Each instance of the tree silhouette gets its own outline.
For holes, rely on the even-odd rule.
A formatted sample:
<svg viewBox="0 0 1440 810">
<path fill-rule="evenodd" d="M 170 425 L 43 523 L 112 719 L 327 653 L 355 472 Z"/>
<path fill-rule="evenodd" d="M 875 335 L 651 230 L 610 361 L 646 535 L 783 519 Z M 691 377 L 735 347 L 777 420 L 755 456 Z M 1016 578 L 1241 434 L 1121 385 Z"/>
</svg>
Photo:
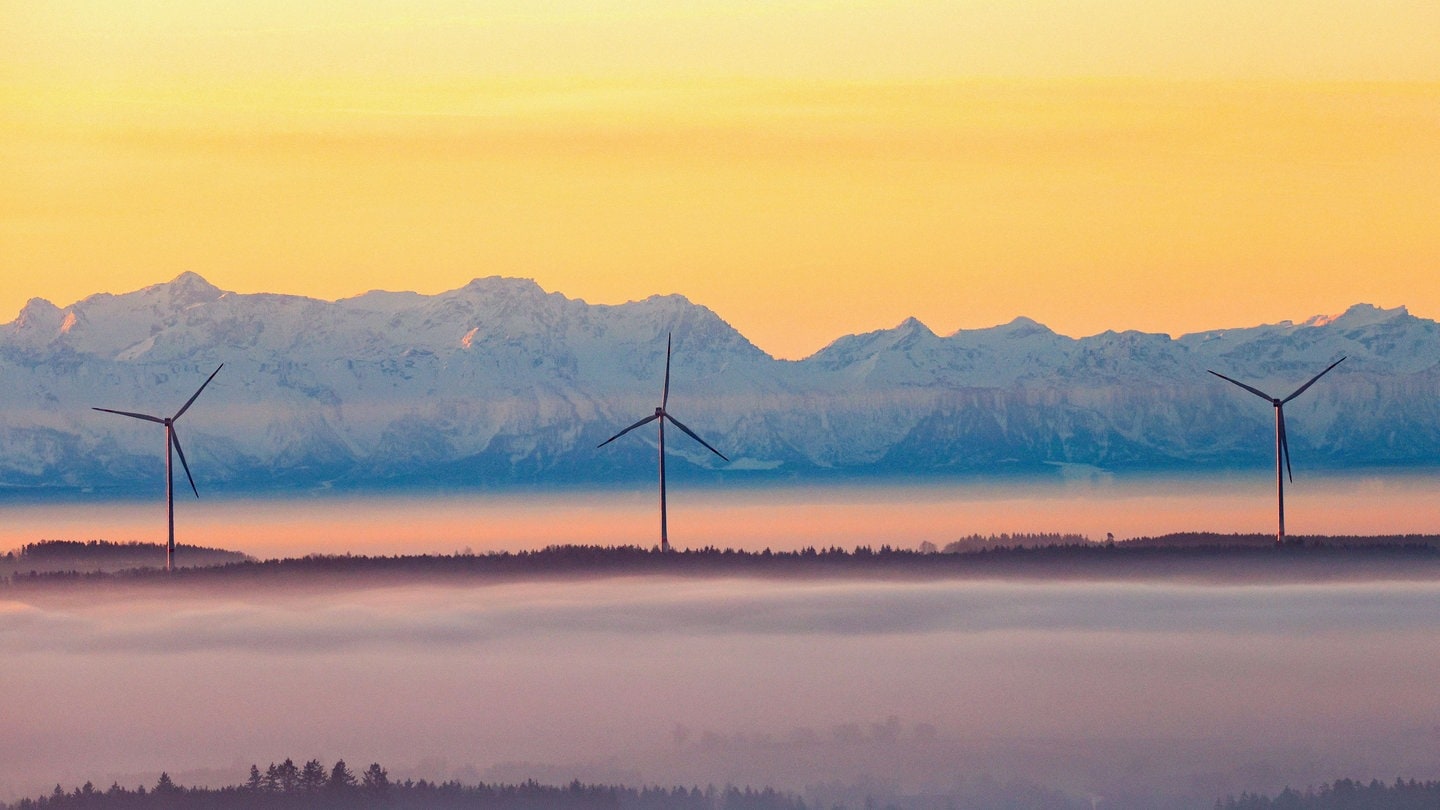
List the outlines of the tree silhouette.
<svg viewBox="0 0 1440 810">
<path fill-rule="evenodd" d="M 317 759 L 311 759 L 305 763 L 300 772 L 299 779 L 299 788 L 302 793 L 312 794 L 318 792 L 327 784 L 327 775 L 323 766 Z"/>
<path fill-rule="evenodd" d="M 299 771 L 292 759 L 288 758 L 279 766 L 278 773 L 278 779 L 280 791 L 286 794 L 290 794 L 296 792 L 299 784 Z"/>
<path fill-rule="evenodd" d="M 355 787 L 358 781 L 354 774 L 347 767 L 345 761 L 342 759 L 337 761 L 330 773 L 327 786 L 330 790 L 338 792 L 347 790 Z"/>
<path fill-rule="evenodd" d="M 388 791 L 390 784 L 388 777 L 388 772 L 377 763 L 372 763 L 364 772 L 362 776 L 362 786 L 366 791 L 376 795 L 385 795 Z"/>
</svg>

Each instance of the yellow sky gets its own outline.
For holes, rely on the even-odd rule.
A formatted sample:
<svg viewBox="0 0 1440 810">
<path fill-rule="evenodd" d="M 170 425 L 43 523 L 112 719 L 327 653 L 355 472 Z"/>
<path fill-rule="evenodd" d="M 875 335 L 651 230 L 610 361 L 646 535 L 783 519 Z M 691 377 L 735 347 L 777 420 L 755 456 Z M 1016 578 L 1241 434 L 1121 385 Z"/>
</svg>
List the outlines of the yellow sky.
<svg viewBox="0 0 1440 810">
<path fill-rule="evenodd" d="M 940 332 L 991 325 L 1024 313 L 1074 336 L 1118 327 L 1170 332 L 1306 317 L 1362 300 L 1440 318 L 1440 3 L 1418 2 L 851 2 L 359 2 L 348 4 L 164 2 L 0 3 L 0 322 L 36 295 L 64 305 L 95 291 L 125 292 L 193 269 L 225 289 L 340 297 L 378 288 L 439 292 L 492 273 L 536 278 L 544 287 L 601 304 L 675 291 L 713 308 L 763 348 L 781 356 L 802 357 L 842 333 L 886 327 L 914 314 Z"/>
</svg>

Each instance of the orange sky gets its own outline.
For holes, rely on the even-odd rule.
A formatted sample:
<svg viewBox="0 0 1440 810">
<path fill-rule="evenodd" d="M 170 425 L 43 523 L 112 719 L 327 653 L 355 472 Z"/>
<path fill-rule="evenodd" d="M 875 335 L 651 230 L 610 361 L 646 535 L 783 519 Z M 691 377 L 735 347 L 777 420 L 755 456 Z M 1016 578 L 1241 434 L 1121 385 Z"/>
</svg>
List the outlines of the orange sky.
<svg viewBox="0 0 1440 810">
<path fill-rule="evenodd" d="M 962 2 L 529 2 L 370 1 L 325 10 L 278 2 L 0 2 L 0 321 L 8 321 L 32 295 L 64 305 L 95 291 L 125 292 L 193 269 L 224 288 L 341 297 L 376 288 L 439 292 L 491 273 L 536 278 L 545 288 L 604 304 L 675 291 L 710 307 L 774 355 L 802 357 L 842 333 L 888 327 L 913 314 L 941 332 L 991 325 L 1024 313 L 1073 336 L 1121 327 L 1170 332 L 1307 317 L 1363 301 L 1440 316 L 1440 5 L 1432 2 Z"/>
</svg>

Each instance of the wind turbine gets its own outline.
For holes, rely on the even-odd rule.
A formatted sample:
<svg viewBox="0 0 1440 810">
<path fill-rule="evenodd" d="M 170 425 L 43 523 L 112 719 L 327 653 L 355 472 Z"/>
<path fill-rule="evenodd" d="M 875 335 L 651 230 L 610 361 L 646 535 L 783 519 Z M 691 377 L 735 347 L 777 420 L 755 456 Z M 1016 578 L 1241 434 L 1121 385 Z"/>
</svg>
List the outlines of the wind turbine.
<svg viewBox="0 0 1440 810">
<path fill-rule="evenodd" d="M 173 416 L 167 418 L 138 413 L 95 407 L 94 410 L 117 414 L 164 425 L 166 433 L 166 490 L 168 530 L 168 539 L 166 553 L 166 571 L 172 571 L 175 544 L 173 493 L 173 458 L 177 453 L 193 491 L 198 499 L 198 490 L 195 485 L 174 427 L 174 422 L 187 411 L 205 388 L 223 367 L 223 362 Z"/>
<path fill-rule="evenodd" d="M 601 443 L 597 448 L 602 447 L 627 433 L 652 421 L 658 422 L 659 436 L 659 493 L 661 550 L 668 552 L 670 548 L 667 532 L 666 484 L 665 459 L 665 421 L 668 420 L 686 434 L 724 460 L 728 462 L 728 458 L 667 412 L 670 372 L 671 336 L 667 333 L 667 344 L 666 365 L 661 404 L 655 410 L 653 414 L 638 421 Z"/>
<path fill-rule="evenodd" d="M 1283 410 L 1283 406 L 1300 395 L 1323 376 L 1347 358 L 1343 356 L 1286 397 L 1276 398 L 1256 388 L 1228 377 L 1212 370 L 1206 370 L 1211 374 L 1242 388 L 1271 403 L 1275 411 L 1276 437 L 1276 477 L 1278 512 L 1278 527 L 1276 545 L 1283 545 L 1285 540 L 1284 507 L 1283 487 L 1285 475 L 1282 475 L 1281 463 L 1283 455 L 1284 473 L 1293 481 Z"/>
</svg>

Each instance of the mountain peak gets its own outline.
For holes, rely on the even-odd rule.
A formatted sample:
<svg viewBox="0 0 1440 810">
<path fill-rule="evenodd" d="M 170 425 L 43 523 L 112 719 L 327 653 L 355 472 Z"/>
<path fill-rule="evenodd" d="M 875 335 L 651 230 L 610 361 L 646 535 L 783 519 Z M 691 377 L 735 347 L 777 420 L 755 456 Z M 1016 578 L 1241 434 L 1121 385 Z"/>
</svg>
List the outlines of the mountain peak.
<svg viewBox="0 0 1440 810">
<path fill-rule="evenodd" d="M 685 296 L 678 293 L 671 293 L 667 294 L 654 294 L 642 300 L 646 303 L 670 305 L 673 306 L 689 306 L 693 303 Z"/>
<path fill-rule="evenodd" d="M 186 305 L 213 301 L 224 295 L 223 291 L 213 285 L 196 272 L 186 270 L 170 281 L 150 288 L 168 293 L 175 302 Z"/>
<path fill-rule="evenodd" d="M 934 332 L 926 325 L 915 317 L 910 316 L 896 326 L 893 331 L 907 333 L 922 333 L 934 335 Z"/>
<path fill-rule="evenodd" d="M 1396 318 L 1409 316 L 1408 309 L 1404 306 L 1388 309 L 1365 303 L 1356 303 L 1337 316 L 1317 315 L 1305 321 L 1302 325 L 1315 327 L 1335 325 L 1354 328 L 1382 323 Z"/>
<path fill-rule="evenodd" d="M 1018 316 L 1009 322 L 993 328 L 998 332 L 1013 338 L 1022 338 L 1034 335 L 1044 335 L 1048 336 L 1056 334 L 1050 328 L 1026 316 Z"/>
<path fill-rule="evenodd" d="M 458 291 L 492 294 L 503 292 L 544 292 L 539 284 L 532 279 L 494 275 L 474 278 Z"/>
<path fill-rule="evenodd" d="M 45 318 L 55 316 L 62 310 L 47 299 L 39 297 L 29 299 L 20 312 L 18 320 L 20 326 L 26 325 L 27 321 L 37 318 Z"/>
<path fill-rule="evenodd" d="M 206 290 L 220 292 L 217 288 L 199 274 L 193 271 L 185 270 L 165 285 L 173 288 Z"/>
<path fill-rule="evenodd" d="M 10 327 L 18 333 L 34 333 L 40 331 L 50 333 L 58 329 L 62 321 L 62 310 L 47 299 L 36 297 L 29 300 L 12 323 Z"/>
</svg>

